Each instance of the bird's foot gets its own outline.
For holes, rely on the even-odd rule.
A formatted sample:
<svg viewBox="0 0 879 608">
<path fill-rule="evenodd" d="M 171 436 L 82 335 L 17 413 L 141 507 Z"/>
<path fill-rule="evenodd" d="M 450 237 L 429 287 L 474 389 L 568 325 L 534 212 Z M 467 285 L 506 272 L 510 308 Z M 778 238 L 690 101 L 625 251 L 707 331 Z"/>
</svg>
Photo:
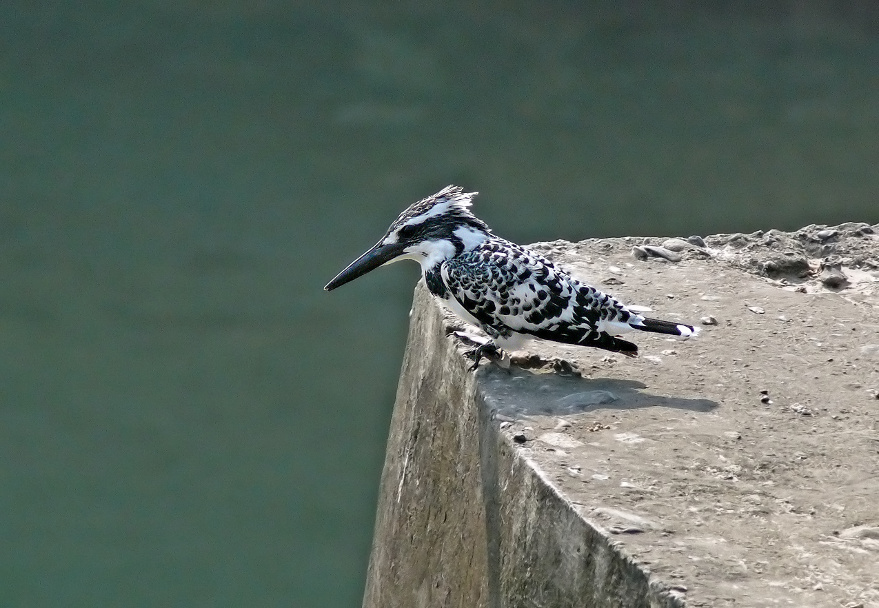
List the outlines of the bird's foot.
<svg viewBox="0 0 879 608">
<path fill-rule="evenodd" d="M 454 335 L 467 345 L 476 347 L 465 352 L 464 355 L 468 358 L 474 361 L 473 365 L 469 368 L 471 372 L 478 368 L 483 357 L 495 363 L 500 367 L 504 369 L 509 369 L 510 365 L 510 360 L 508 355 L 491 340 L 482 336 L 462 331 L 454 331 Z"/>
<path fill-rule="evenodd" d="M 478 369 L 480 361 L 484 357 L 490 360 L 495 360 L 501 358 L 501 353 L 497 346 L 492 342 L 486 342 L 464 354 L 475 361 L 469 369 L 472 371 Z"/>
<path fill-rule="evenodd" d="M 473 359 L 474 363 L 469 369 L 471 372 L 477 370 L 483 357 L 497 364 L 502 368 L 509 369 L 509 358 L 505 356 L 504 352 L 492 342 L 486 342 L 476 348 L 466 352 L 465 356 Z"/>
</svg>

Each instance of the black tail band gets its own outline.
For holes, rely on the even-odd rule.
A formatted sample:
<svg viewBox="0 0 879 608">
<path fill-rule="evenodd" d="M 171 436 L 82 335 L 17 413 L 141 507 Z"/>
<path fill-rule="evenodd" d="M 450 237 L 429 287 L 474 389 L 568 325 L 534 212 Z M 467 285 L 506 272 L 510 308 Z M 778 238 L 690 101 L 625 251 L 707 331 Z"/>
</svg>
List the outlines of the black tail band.
<svg viewBox="0 0 879 608">
<path fill-rule="evenodd" d="M 680 326 L 688 328 L 692 333 L 696 330 L 691 326 L 685 325 L 668 321 L 648 318 L 644 318 L 643 325 L 638 326 L 633 325 L 636 329 L 658 333 L 673 335 L 683 335 L 679 327 Z"/>
</svg>

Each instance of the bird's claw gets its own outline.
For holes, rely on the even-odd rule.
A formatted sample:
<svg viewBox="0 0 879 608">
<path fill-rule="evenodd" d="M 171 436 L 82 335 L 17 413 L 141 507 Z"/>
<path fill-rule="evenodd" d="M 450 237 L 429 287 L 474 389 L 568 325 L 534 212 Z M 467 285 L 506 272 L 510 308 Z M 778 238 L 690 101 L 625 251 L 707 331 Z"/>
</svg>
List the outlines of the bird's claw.
<svg viewBox="0 0 879 608">
<path fill-rule="evenodd" d="M 492 361 L 497 361 L 502 359 L 502 354 L 500 349 L 494 344 L 490 342 L 486 342 L 476 348 L 469 351 L 465 354 L 468 358 L 472 358 L 474 361 L 473 365 L 469 368 L 469 371 L 475 371 L 479 366 L 480 361 L 484 357 Z"/>
</svg>

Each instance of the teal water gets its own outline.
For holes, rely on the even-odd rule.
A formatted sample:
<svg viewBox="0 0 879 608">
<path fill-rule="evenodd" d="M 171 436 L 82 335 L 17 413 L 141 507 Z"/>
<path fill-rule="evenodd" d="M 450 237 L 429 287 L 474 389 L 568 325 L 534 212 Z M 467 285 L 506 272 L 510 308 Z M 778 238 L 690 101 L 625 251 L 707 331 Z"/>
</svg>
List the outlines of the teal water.
<svg viewBox="0 0 879 608">
<path fill-rule="evenodd" d="M 4 3 L 0 9 L 0 552 L 0 606 L 348 606 L 360 604 L 385 438 L 404 343 L 415 265 L 385 268 L 329 295 L 321 290 L 326 281 L 375 240 L 403 207 L 451 182 L 483 192 L 475 209 L 499 234 L 521 242 L 625 234 L 688 235 L 879 219 L 879 16 L 869 3 L 776 4 L 678 3 L 663 10 L 620 4 L 543 3 L 538 5 L 283 3 Z"/>
</svg>

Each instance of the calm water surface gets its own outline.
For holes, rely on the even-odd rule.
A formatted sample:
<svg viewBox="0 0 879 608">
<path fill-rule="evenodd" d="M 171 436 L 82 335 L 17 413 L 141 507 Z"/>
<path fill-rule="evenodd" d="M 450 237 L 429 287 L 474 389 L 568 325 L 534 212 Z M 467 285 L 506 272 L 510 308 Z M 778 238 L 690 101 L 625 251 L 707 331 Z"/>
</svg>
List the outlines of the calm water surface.
<svg viewBox="0 0 879 608">
<path fill-rule="evenodd" d="M 404 206 L 452 182 L 483 192 L 475 209 L 500 234 L 520 242 L 626 234 L 688 235 L 857 220 L 879 222 L 879 20 L 868 4 L 840 15 L 812 2 L 810 11 L 723 10 L 679 3 L 667 12 L 560 2 L 476 10 L 472 5 L 305 3 L 35 3 L 10 0 L 0 7 L 0 538 L 0 606 L 350 606 L 360 604 L 385 438 L 403 347 L 416 265 L 390 267 L 329 295 L 321 290 L 327 280 L 379 237 Z"/>
</svg>

